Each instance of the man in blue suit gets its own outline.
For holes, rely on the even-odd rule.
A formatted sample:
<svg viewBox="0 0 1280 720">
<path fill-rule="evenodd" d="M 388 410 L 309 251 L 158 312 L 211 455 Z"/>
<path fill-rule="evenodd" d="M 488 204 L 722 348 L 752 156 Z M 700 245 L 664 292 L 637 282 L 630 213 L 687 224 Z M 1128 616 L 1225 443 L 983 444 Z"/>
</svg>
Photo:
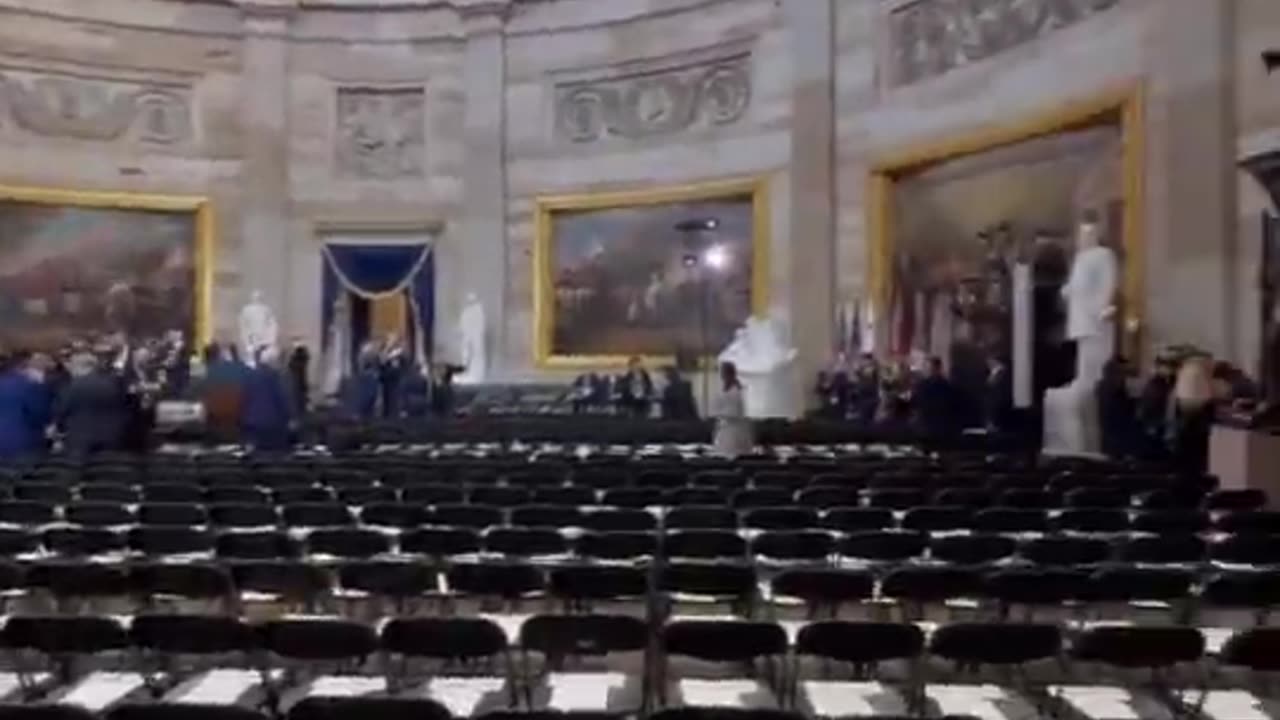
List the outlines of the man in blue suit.
<svg viewBox="0 0 1280 720">
<path fill-rule="evenodd" d="M 69 370 L 72 378 L 58 402 L 57 415 L 58 424 L 64 433 L 64 445 L 68 453 L 79 456 L 99 452 L 120 450 L 124 439 L 128 410 L 124 385 L 117 376 L 101 366 L 91 354 L 81 353 L 71 358 Z"/>
<path fill-rule="evenodd" d="M 5 460 L 42 455 L 45 451 L 45 428 L 49 424 L 51 412 L 49 391 L 35 374 L 35 370 L 30 366 L 30 358 L 24 354 L 19 354 L 4 363 L 0 375 L 0 458 Z"/>
<path fill-rule="evenodd" d="M 257 451 L 282 451 L 290 448 L 290 426 L 292 419 L 292 405 L 283 375 L 277 366 L 278 354 L 274 347 L 261 351 L 257 365 L 248 371 L 243 386 L 243 403 L 241 411 L 241 428 L 244 441 Z"/>
</svg>

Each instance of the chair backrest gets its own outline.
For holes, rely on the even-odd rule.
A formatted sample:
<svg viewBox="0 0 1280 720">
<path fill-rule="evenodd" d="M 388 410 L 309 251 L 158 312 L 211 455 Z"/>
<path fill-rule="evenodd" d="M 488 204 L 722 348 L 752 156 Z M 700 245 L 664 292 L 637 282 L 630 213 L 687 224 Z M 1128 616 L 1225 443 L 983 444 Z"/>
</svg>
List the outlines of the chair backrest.
<svg viewBox="0 0 1280 720">
<path fill-rule="evenodd" d="M 750 551 L 753 556 L 786 561 L 824 561 L 832 554 L 835 542 L 830 533 L 823 531 L 766 531 L 751 540 Z"/>
<path fill-rule="evenodd" d="M 799 568 L 780 572 L 772 581 L 770 587 L 774 596 L 799 598 L 813 605 L 835 605 L 843 603 L 869 599 L 874 595 L 875 579 L 871 572 L 830 569 Z"/>
<path fill-rule="evenodd" d="M 0 642 L 10 649 L 33 650 L 48 654 L 90 654 L 124 649 L 130 647 L 131 639 L 121 624 L 113 618 L 88 616 L 72 617 L 16 616 L 9 618 L 0 634 Z"/>
<path fill-rule="evenodd" d="M 554 567 L 550 572 L 549 586 L 553 595 L 570 600 L 607 600 L 645 597 L 648 589 L 648 578 L 646 570 L 638 567 L 606 565 Z"/>
<path fill-rule="evenodd" d="M 841 556 L 883 562 L 899 562 L 922 555 L 927 546 L 928 538 L 926 534 L 917 532 L 869 531 L 851 533 L 837 542 L 835 552 Z"/>
<path fill-rule="evenodd" d="M 399 538 L 400 553 L 440 557 L 478 552 L 481 545 L 479 534 L 473 530 L 464 528 L 426 528 L 403 533 Z"/>
<path fill-rule="evenodd" d="M 621 532 L 585 532 L 573 541 L 574 549 L 580 557 L 607 560 L 630 560 L 657 555 L 659 547 L 659 536 L 652 532 L 619 531 Z"/>
<path fill-rule="evenodd" d="M 1221 664 L 1239 666 L 1261 672 L 1280 672 L 1280 628 L 1270 627 L 1257 627 L 1238 631 L 1225 641 L 1218 654 L 1218 659 Z"/>
<path fill-rule="evenodd" d="M 388 552 L 391 546 L 389 537 L 378 530 L 350 528 L 324 528 L 311 532 L 306 539 L 306 547 L 310 553 L 328 555 L 345 558 L 367 558 Z"/>
<path fill-rule="evenodd" d="M 130 625 L 129 633 L 135 646 L 155 652 L 170 654 L 212 655 L 236 652 L 250 652 L 258 647 L 258 635 L 252 627 L 236 617 L 208 615 L 177 615 L 145 614 L 135 616 Z"/>
<path fill-rule="evenodd" d="M 866 665 L 893 660 L 909 660 L 917 657 L 922 653 L 925 643 L 924 633 L 917 625 L 908 623 L 850 622 L 844 621 L 821 621 L 808 624 L 801 628 L 796 638 L 795 651 L 798 656 L 812 656 L 861 665 Z"/>
<path fill-rule="evenodd" d="M 1182 663 L 1196 662 L 1204 655 L 1205 639 L 1198 629 L 1185 627 L 1139 626 L 1104 626 L 1089 629 L 1077 638 L 1071 648 L 1071 654 L 1076 660 L 1101 663 L 1121 668 L 1166 668 Z"/>
<path fill-rule="evenodd" d="M 259 626 L 262 647 L 278 657 L 290 660 L 313 662 L 359 661 L 377 652 L 380 646 L 377 633 L 365 624 L 333 618 L 319 619 L 292 619 L 268 621 Z"/>
<path fill-rule="evenodd" d="M 708 661 L 721 662 L 744 662 L 769 656 L 779 656 L 785 654 L 787 647 L 786 634 L 778 624 L 763 622 L 712 620 L 681 620 L 668 623 L 661 632 L 661 646 L 666 655 L 682 655 Z"/>
<path fill-rule="evenodd" d="M 1020 623 L 1006 624 L 978 623 L 959 623 L 938 628 L 930 638 L 929 649 L 932 655 L 964 665 L 1017 665 L 1058 657 L 1062 648 L 1062 632 L 1056 625 Z"/>
<path fill-rule="evenodd" d="M 669 530 L 709 530 L 713 529 L 724 530 L 732 530 L 738 527 L 738 515 L 734 510 L 722 506 L 690 506 L 673 508 L 666 513 L 663 519 L 664 527 Z"/>
<path fill-rule="evenodd" d="M 291 706 L 285 720 L 349 720 L 356 717 L 362 720 L 451 720 L 451 715 L 447 708 L 434 700 L 423 698 L 386 697 L 309 697 Z"/>
<path fill-rule="evenodd" d="M 684 530 L 670 532 L 665 535 L 663 542 L 666 555 L 672 558 L 741 559 L 746 556 L 746 541 L 735 532 L 711 530 Z"/>
<path fill-rule="evenodd" d="M 632 652 L 646 649 L 648 642 L 648 627 L 642 619 L 628 616 L 595 614 L 591 615 L 535 615 L 522 624 L 520 632 L 520 646 L 524 649 L 538 652 L 552 658 L 582 655 L 599 655 L 617 652 Z"/>
<path fill-rule="evenodd" d="M 481 618 L 455 618 L 415 617 L 393 619 L 384 625 L 381 632 L 381 644 L 387 651 L 407 657 L 459 660 L 483 658 L 501 654 L 507 650 L 508 640 L 502 629 L 494 622 Z"/>
</svg>

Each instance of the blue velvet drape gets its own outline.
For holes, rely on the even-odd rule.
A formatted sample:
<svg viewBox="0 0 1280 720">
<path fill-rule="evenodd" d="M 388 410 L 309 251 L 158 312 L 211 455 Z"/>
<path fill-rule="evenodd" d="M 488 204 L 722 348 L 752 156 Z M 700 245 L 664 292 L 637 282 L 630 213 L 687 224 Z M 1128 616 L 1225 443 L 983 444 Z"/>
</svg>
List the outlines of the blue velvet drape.
<svg viewBox="0 0 1280 720">
<path fill-rule="evenodd" d="M 333 306 L 340 293 L 346 292 L 351 305 L 351 358 L 356 358 L 360 347 L 369 339 L 370 324 L 369 299 L 396 293 L 404 293 L 409 307 L 409 336 L 406 340 L 407 347 L 417 360 L 418 341 L 415 324 L 420 326 L 423 334 L 421 345 L 428 356 L 431 352 L 434 321 L 434 266 L 430 246 L 414 244 L 378 245 L 329 243 L 325 245 L 322 285 L 322 326 L 327 333 L 333 318 Z"/>
</svg>

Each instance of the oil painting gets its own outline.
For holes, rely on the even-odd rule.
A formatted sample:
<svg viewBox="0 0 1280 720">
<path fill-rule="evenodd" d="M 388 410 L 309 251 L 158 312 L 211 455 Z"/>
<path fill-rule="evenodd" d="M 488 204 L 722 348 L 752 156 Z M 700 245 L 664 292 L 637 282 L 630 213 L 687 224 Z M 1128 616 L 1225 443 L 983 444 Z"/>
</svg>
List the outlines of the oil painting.
<svg viewBox="0 0 1280 720">
<path fill-rule="evenodd" d="M 545 362 L 620 362 L 631 356 L 668 357 L 680 354 L 709 355 L 729 344 L 734 332 L 763 303 L 762 249 L 765 245 L 763 190 L 758 183 L 670 191 L 549 199 L 539 203 L 539 359 Z"/>
<path fill-rule="evenodd" d="M 122 335 L 137 341 L 157 338 L 174 329 L 191 338 L 198 327 L 201 279 L 197 271 L 199 222 L 197 210 L 179 211 L 74 204 L 0 197 L 0 347 L 54 351 L 76 343 L 93 343 L 105 335 Z"/>
</svg>

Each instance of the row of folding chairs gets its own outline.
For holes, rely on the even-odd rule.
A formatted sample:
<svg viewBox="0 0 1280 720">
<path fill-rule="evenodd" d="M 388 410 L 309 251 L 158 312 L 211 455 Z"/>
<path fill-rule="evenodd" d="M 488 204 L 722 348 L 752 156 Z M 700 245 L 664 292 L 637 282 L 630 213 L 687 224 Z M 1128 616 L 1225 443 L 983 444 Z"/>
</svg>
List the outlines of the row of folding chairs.
<svg viewBox="0 0 1280 720">
<path fill-rule="evenodd" d="M 469 674 L 488 690 L 489 709 L 555 710 L 558 701 L 574 708 L 630 714 L 658 707 L 704 704 L 711 684 L 731 684 L 739 698 L 759 707 L 803 709 L 817 716 L 838 715 L 866 702 L 866 685 L 843 683 L 843 697 L 814 698 L 808 680 L 883 678 L 875 693 L 895 695 L 905 715 L 924 711 L 933 684 L 968 689 L 970 708 L 984 700 L 982 686 L 995 670 L 1025 704 L 1042 711 L 1071 700 L 1073 687 L 1103 667 L 1107 683 L 1125 683 L 1129 671 L 1142 670 L 1172 689 L 1190 691 L 1163 697 L 1182 715 L 1196 716 L 1211 688 L 1224 684 L 1225 673 L 1237 668 L 1257 674 L 1280 671 L 1280 627 L 1237 630 L 1213 649 L 1199 629 L 1182 626 L 1082 626 L 1079 630 L 1046 623 L 952 623 L 930 628 L 912 623 L 824 621 L 786 625 L 766 621 L 674 618 L 653 626 L 631 615 L 534 615 L 503 628 L 496 619 L 395 617 L 376 626 L 337 618 L 278 619 L 252 625 L 228 616 L 139 615 L 126 621 L 105 617 L 10 617 L 0 631 L 0 647 L 37 656 L 38 661 L 17 666 L 27 698 L 76 696 L 75 685 L 93 681 L 76 667 L 127 669 L 137 673 L 136 686 L 120 683 L 111 696 L 94 698 L 93 710 L 144 697 L 178 700 L 191 695 L 190 676 L 152 669 L 182 667 L 172 659 L 199 657 L 259 671 L 217 700 L 230 704 L 242 699 L 251 686 L 261 687 L 259 705 L 284 711 L 304 697 L 326 694 L 318 678 L 335 675 L 362 679 L 354 693 L 403 696 L 407 688 L 422 687 L 455 716 L 483 711 L 485 699 L 448 697 L 431 682 L 443 674 Z M 584 679 L 608 690 L 567 701 L 546 690 L 577 679 L 563 670 L 585 656 L 603 660 Z M 65 689 L 42 688 L 31 672 L 45 668 Z M 641 662 L 614 666 L 610 659 L 638 655 Z M 1035 677 L 1021 671 L 1033 665 L 1044 671 Z M 696 686 L 685 679 L 715 678 Z"/>
</svg>

